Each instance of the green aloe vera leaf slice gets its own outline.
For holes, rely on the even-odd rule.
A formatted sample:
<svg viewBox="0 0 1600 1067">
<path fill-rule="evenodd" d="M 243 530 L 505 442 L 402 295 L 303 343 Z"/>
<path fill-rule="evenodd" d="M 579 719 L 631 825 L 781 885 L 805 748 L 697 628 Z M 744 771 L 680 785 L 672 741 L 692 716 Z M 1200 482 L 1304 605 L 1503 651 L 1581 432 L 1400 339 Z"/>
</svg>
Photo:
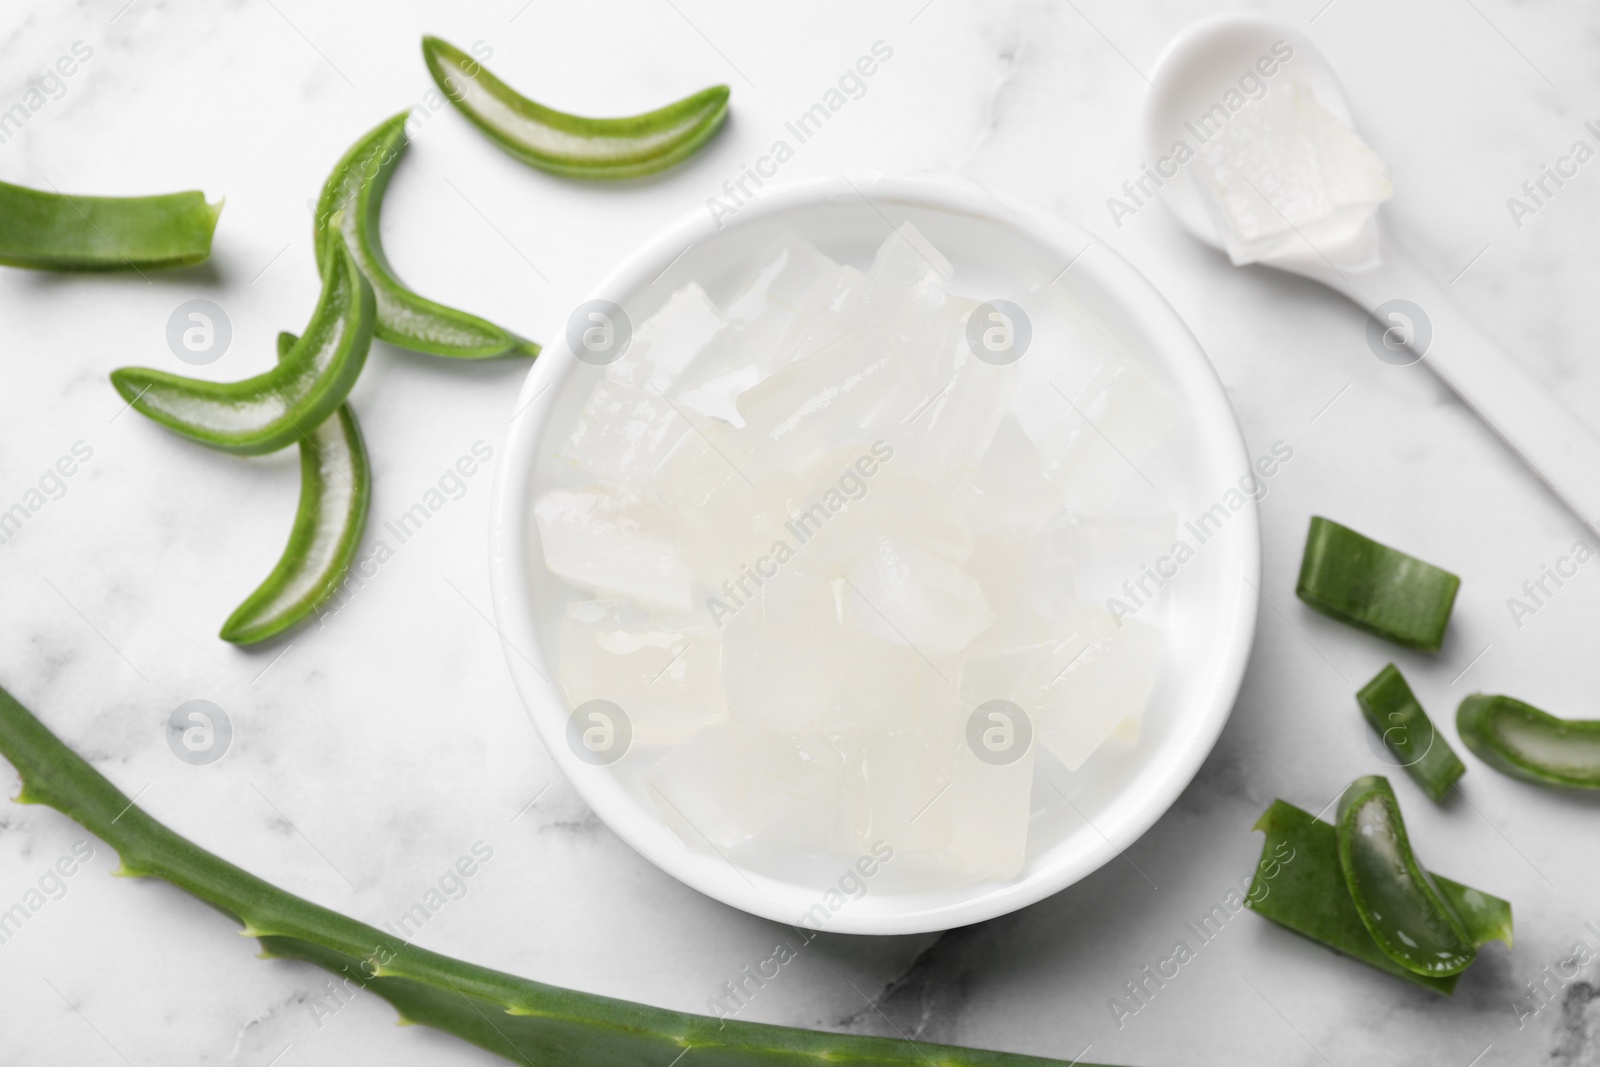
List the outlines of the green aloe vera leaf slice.
<svg viewBox="0 0 1600 1067">
<path fill-rule="evenodd" d="M 1439 802 L 1466 769 L 1445 738 L 1439 733 L 1396 666 L 1390 663 L 1357 693 L 1357 702 L 1364 716 L 1399 763 L 1433 801 Z"/>
<path fill-rule="evenodd" d="M 1397 963 L 1417 973 L 1443 977 L 1460 973 L 1474 961 L 1477 948 L 1460 917 L 1456 915 L 1414 856 L 1398 804 L 1387 778 L 1367 775 L 1352 782 L 1341 796 L 1336 821 L 1339 857 L 1348 890 L 1362 921 L 1382 951 Z"/>
<path fill-rule="evenodd" d="M 405 125 L 409 113 L 400 113 L 380 124 L 356 142 L 337 163 L 320 193 L 313 236 L 320 260 L 334 233 L 342 233 L 375 294 L 377 310 L 376 337 L 399 347 L 447 358 L 480 359 L 511 355 L 537 356 L 540 346 L 475 315 L 434 302 L 411 291 L 396 275 L 385 256 L 380 237 L 380 219 L 385 191 L 407 143 Z"/>
<path fill-rule="evenodd" d="M 439 38 L 427 36 L 422 45 L 426 65 L 441 90 L 470 121 L 507 152 L 537 168 L 573 178 L 612 179 L 639 177 L 665 169 L 693 155 L 722 127 L 728 113 L 729 87 L 716 85 L 649 113 L 619 118 L 588 118 L 556 111 L 525 98 L 488 71 L 478 60 Z"/>
<path fill-rule="evenodd" d="M 221 629 L 221 638 L 236 644 L 252 644 L 274 637 L 310 617 L 339 587 L 359 547 L 370 504 L 371 486 L 370 465 L 354 411 L 347 402 L 300 443 L 301 490 L 295 521 L 282 556 L 266 580 L 237 608 Z M 280 359 L 290 351 L 297 338 L 285 332 L 279 335 Z"/>
<path fill-rule="evenodd" d="M 15 767 L 23 783 L 18 802 L 49 804 L 103 840 L 119 854 L 122 874 L 161 878 L 239 921 L 245 934 L 259 939 L 265 954 L 305 960 L 362 985 L 399 1008 L 403 1020 L 436 1027 L 518 1063 L 580 1067 L 632 1067 L 692 1060 L 703 1067 L 975 1067 L 1090 1067 L 1046 1058 L 866 1036 L 837 1034 L 689 1014 L 548 985 L 444 956 L 286 892 L 190 842 L 153 818 L 62 742 L 6 691 L 0 688 L 0 753 Z"/>
<path fill-rule="evenodd" d="M 1312 517 L 1295 593 L 1308 605 L 1336 619 L 1399 644 L 1424 651 L 1438 651 L 1442 643 L 1460 581 L 1455 575 L 1377 542 L 1323 517 Z"/>
<path fill-rule="evenodd" d="M 1600 788 L 1600 720 L 1563 720 L 1509 696 L 1474 694 L 1463 700 L 1457 711 L 1457 729 L 1467 748 L 1490 766 L 1513 777 L 1540 784 L 1589 789 Z"/>
<path fill-rule="evenodd" d="M 0 264 L 25 268 L 62 271 L 119 271 L 192 265 L 207 260 L 222 203 L 208 204 L 202 193 L 195 191 L 140 197 L 104 197 L 61 194 L 0 182 Z"/>
<path fill-rule="evenodd" d="M 1415 973 L 1387 956 L 1366 928 L 1349 893 L 1339 859 L 1337 833 L 1334 826 L 1285 801 L 1277 800 L 1265 811 L 1253 828 L 1264 831 L 1265 843 L 1246 905 L 1263 917 L 1327 947 L 1391 975 L 1446 995 L 1453 992 L 1460 975 L 1438 977 Z M 1511 941 L 1511 910 L 1508 902 L 1434 874 L 1435 883 L 1451 902 L 1461 901 L 1465 906 L 1459 913 L 1479 945 L 1495 940 Z"/>
<path fill-rule="evenodd" d="M 214 448 L 238 454 L 264 454 L 283 448 L 313 432 L 344 402 L 360 374 L 370 347 L 375 314 L 373 294 L 342 239 L 330 245 L 321 296 L 303 336 L 271 371 L 239 382 L 219 383 L 178 376 L 146 368 L 121 368 L 110 376 L 115 387 L 131 407 L 177 433 Z"/>
</svg>

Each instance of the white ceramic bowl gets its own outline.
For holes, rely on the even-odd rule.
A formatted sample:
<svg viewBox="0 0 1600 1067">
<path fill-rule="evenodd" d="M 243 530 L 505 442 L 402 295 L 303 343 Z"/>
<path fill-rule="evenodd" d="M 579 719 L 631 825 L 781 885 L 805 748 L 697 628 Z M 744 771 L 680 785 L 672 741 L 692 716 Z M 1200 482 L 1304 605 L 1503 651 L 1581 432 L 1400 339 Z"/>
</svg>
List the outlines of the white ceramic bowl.
<svg viewBox="0 0 1600 1067">
<path fill-rule="evenodd" d="M 1140 467 L 1172 497 L 1180 525 L 1211 507 L 1250 467 L 1231 408 L 1207 358 L 1174 310 L 1136 269 L 1083 231 L 1048 212 L 1002 199 L 956 177 L 851 177 L 809 181 L 769 190 L 718 225 L 701 209 L 644 244 L 589 295 L 616 303 L 638 324 L 691 279 L 721 302 L 748 271 L 748 259 L 780 231 L 792 229 L 838 260 L 864 268 L 893 225 L 910 219 L 956 265 L 952 291 L 982 299 L 1023 300 L 1028 286 L 1051 280 L 1107 331 L 1114 342 L 1177 402 L 1183 418 L 1171 444 Z M 867 881 L 867 893 L 829 915 L 825 928 L 837 932 L 895 934 L 947 929 L 1011 912 L 1073 884 L 1127 848 L 1168 809 L 1211 751 L 1236 698 L 1253 636 L 1260 565 L 1258 520 L 1252 500 L 1207 540 L 1140 620 L 1159 623 L 1167 634 L 1162 668 L 1137 747 L 1106 748 L 1055 784 L 1071 801 L 1035 804 L 1025 869 L 1011 882 L 958 883 L 898 857 Z M 607 825 L 653 863 L 692 887 L 744 911 L 793 925 L 839 884 L 848 861 L 757 853 L 735 857 L 690 850 L 664 825 L 642 791 L 639 769 L 595 766 L 580 760 L 566 741 L 569 707 L 555 680 L 559 624 L 566 601 L 583 598 L 544 570 L 530 506 L 541 487 L 574 480 L 553 457 L 593 383 L 603 371 L 575 358 L 556 323 L 520 394 L 498 470 L 490 545 L 495 611 L 517 689 L 554 760 Z M 1023 359 L 1052 358 L 1034 348 Z"/>
</svg>

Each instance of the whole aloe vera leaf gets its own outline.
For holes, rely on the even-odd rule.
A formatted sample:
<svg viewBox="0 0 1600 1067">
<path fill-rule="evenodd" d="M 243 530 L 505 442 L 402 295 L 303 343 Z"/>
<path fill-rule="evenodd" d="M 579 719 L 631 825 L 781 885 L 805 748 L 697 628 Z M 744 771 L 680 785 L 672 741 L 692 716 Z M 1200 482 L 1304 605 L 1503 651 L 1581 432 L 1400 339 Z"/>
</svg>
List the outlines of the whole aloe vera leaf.
<svg viewBox="0 0 1600 1067">
<path fill-rule="evenodd" d="M 333 236 L 342 232 L 361 270 L 373 288 L 377 306 L 376 337 L 407 349 L 448 358 L 477 359 L 511 355 L 537 356 L 540 346 L 477 316 L 430 300 L 408 289 L 389 264 L 380 239 L 380 218 L 385 191 L 408 141 L 405 126 L 409 113 L 405 111 L 385 120 L 358 140 L 335 165 L 320 194 L 314 226 L 314 243 L 320 263 Z"/>
<path fill-rule="evenodd" d="M 1436 976 L 1419 974 L 1392 960 L 1373 939 L 1349 893 L 1339 859 L 1336 827 L 1280 799 L 1266 810 L 1253 828 L 1265 831 L 1266 838 L 1256 879 L 1245 905 L 1270 920 L 1337 951 L 1387 973 L 1444 994 L 1453 993 L 1460 975 Z M 1477 946 L 1499 939 L 1510 946 L 1512 933 L 1511 906 L 1506 901 L 1435 874 L 1431 875 L 1441 894 L 1452 904 Z M 1269 880 L 1263 877 L 1269 869 L 1275 872 Z"/>
<path fill-rule="evenodd" d="M 504 150 L 531 166 L 564 176 L 589 179 L 617 179 L 637 177 L 663 170 L 695 154 L 722 126 L 728 113 L 729 87 L 719 84 L 651 112 L 619 118 L 588 118 L 551 109 L 522 96 L 483 67 L 475 58 L 437 37 L 424 36 L 422 46 L 426 64 L 440 90 L 475 125 Z"/>
<path fill-rule="evenodd" d="M 0 688 L 0 751 L 17 769 L 23 785 L 16 801 L 52 806 L 99 837 L 119 854 L 122 875 L 155 877 L 179 887 L 240 922 L 244 934 L 259 939 L 265 954 L 313 962 L 343 979 L 352 977 L 399 1009 L 403 1020 L 442 1029 L 512 1061 L 543 1067 L 667 1067 L 680 1058 L 709 1067 L 1070 1067 L 1062 1060 L 882 1038 L 836 1034 L 701 1016 L 550 986 L 441 955 L 283 891 L 194 844 L 150 816 L 62 742 L 6 691 Z"/>
</svg>

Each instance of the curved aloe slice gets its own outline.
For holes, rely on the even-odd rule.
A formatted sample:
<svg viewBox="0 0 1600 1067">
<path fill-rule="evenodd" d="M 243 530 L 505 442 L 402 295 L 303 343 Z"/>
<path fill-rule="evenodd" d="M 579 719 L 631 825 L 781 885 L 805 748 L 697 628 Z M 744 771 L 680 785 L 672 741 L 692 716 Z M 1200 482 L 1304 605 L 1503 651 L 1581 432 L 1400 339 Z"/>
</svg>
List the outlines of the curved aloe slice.
<svg viewBox="0 0 1600 1067">
<path fill-rule="evenodd" d="M 119 393 L 139 412 L 180 434 L 214 448 L 238 454 L 262 454 L 278 450 L 316 429 L 342 404 L 357 380 L 369 350 L 375 317 L 373 293 L 341 239 L 330 246 L 321 296 L 304 335 L 271 371 L 240 382 L 215 383 L 144 368 L 121 368 L 110 376 Z"/>
<path fill-rule="evenodd" d="M 443 956 L 283 891 L 191 843 L 151 817 L 65 745 L 4 690 L 0 688 L 0 752 L 15 766 L 23 783 L 18 802 L 49 804 L 116 849 L 123 874 L 161 878 L 239 920 L 246 935 L 258 938 L 266 954 L 312 962 L 383 997 L 399 1010 L 402 1021 L 432 1025 L 519 1063 L 597 1067 L 685 1063 L 783 1067 L 1066 1067 L 1063 1061 L 882 1038 L 833 1034 L 688 1014 L 550 986 Z"/>
<path fill-rule="evenodd" d="M 1487 764 L 1504 773 L 1523 780 L 1543 784 L 1592 789 L 1600 788 L 1600 721 L 1561 719 L 1508 696 L 1474 694 L 1463 700 L 1457 711 L 1458 732 L 1466 746 Z"/>
<path fill-rule="evenodd" d="M 525 98 L 483 68 L 476 59 L 437 37 L 423 37 L 423 56 L 437 85 L 465 116 L 507 152 L 537 168 L 570 177 L 597 179 L 633 178 L 665 169 L 691 156 L 720 129 L 728 113 L 729 87 L 717 85 L 652 112 L 621 118 L 587 118 L 556 111 Z"/>
<path fill-rule="evenodd" d="M 338 587 L 357 551 L 367 518 L 371 489 L 369 461 L 353 410 L 347 402 L 300 443 L 301 491 L 295 522 L 282 557 L 267 579 L 240 605 L 223 626 L 220 637 L 235 644 L 252 644 L 274 637 L 310 616 Z M 280 360 L 298 340 L 290 333 L 279 334 Z"/>
<path fill-rule="evenodd" d="M 407 349 L 450 358 L 476 359 L 510 355 L 538 355 L 539 346 L 477 316 L 431 301 L 411 291 L 398 279 L 388 262 L 380 241 L 379 226 L 384 193 L 407 143 L 405 124 L 409 113 L 400 113 L 385 121 L 357 141 L 338 162 L 322 188 L 315 221 L 314 240 L 321 263 L 333 235 L 342 233 L 375 294 L 377 310 L 375 334 L 379 339 Z"/>
<path fill-rule="evenodd" d="M 1340 799 L 1336 824 L 1339 857 L 1349 893 L 1363 924 L 1382 951 L 1400 965 L 1418 974 L 1442 977 L 1461 973 L 1475 959 L 1476 948 L 1463 924 L 1414 857 L 1396 799 L 1386 778 L 1368 775 L 1351 782 Z"/>
<path fill-rule="evenodd" d="M 1440 735 L 1397 667 L 1391 662 L 1357 693 L 1358 704 L 1367 720 L 1389 750 L 1413 779 L 1435 802 L 1439 802 L 1466 769 L 1444 737 Z"/>
<path fill-rule="evenodd" d="M 182 266 L 202 262 L 209 256 L 213 233 L 223 203 L 207 204 L 202 193 L 193 191 L 145 197 L 123 198 L 65 195 L 0 182 L 0 264 L 25 268 L 67 271 L 105 271 Z"/>
<path fill-rule="evenodd" d="M 1369 931 L 1350 894 L 1340 862 L 1336 828 L 1293 805 L 1277 799 L 1254 825 L 1267 836 L 1246 906 L 1270 920 L 1323 945 L 1397 977 L 1444 994 L 1453 993 L 1460 974 L 1444 976 L 1417 973 L 1395 961 L 1382 950 Z M 1476 947 L 1497 939 L 1512 944 L 1512 909 L 1506 901 L 1435 874 L 1430 875 L 1439 891 L 1466 926 Z"/>
</svg>

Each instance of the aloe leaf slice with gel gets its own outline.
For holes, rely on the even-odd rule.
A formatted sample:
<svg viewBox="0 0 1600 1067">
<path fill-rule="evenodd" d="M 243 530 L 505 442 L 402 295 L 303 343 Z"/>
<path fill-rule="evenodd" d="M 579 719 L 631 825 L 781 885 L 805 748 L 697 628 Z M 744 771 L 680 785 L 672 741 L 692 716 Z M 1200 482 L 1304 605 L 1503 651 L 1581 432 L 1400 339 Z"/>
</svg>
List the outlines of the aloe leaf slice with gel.
<svg viewBox="0 0 1600 1067">
<path fill-rule="evenodd" d="M 346 403 L 300 442 L 301 491 L 295 521 L 281 558 L 266 580 L 234 611 L 221 630 L 222 639 L 244 646 L 272 638 L 310 617 L 338 588 L 358 550 L 368 514 L 371 492 L 370 463 L 353 409 Z M 292 333 L 279 334 L 280 359 L 284 358 L 298 340 Z"/>
<path fill-rule="evenodd" d="M 1390 957 L 1372 936 L 1349 890 L 1339 854 L 1339 835 L 1334 825 L 1282 800 L 1275 801 L 1254 825 L 1266 835 L 1256 881 L 1246 899 L 1246 906 L 1266 918 L 1330 949 L 1402 979 L 1446 995 L 1453 993 L 1461 974 L 1420 974 Z M 1432 872 L 1433 885 L 1463 923 L 1476 947 L 1498 940 L 1509 946 L 1512 941 L 1512 916 L 1510 903 Z M 1265 892 L 1255 891 L 1258 882 Z"/>
<path fill-rule="evenodd" d="M 310 435 L 344 402 L 363 368 L 372 339 L 375 316 L 373 293 L 342 239 L 329 243 L 321 296 L 303 336 L 269 372 L 239 382 L 219 383 L 175 375 L 147 368 L 123 368 L 111 373 L 112 383 L 130 406 L 171 430 L 207 446 L 232 453 L 250 455 L 270 453 Z"/>
<path fill-rule="evenodd" d="M 1469 750 L 1492 767 L 1508 775 L 1533 783 L 1584 789 L 1600 789 L 1600 720 L 1564 720 L 1509 696 L 1474 694 L 1464 699 L 1457 711 L 1457 730 Z"/>
<path fill-rule="evenodd" d="M 478 60 L 438 37 L 423 37 L 423 54 L 429 70 L 440 89 L 467 118 L 505 151 L 534 167 L 564 176 L 589 179 L 616 179 L 638 177 L 666 169 L 693 155 L 721 128 L 727 116 L 730 91 L 726 85 L 713 86 L 652 112 L 620 118 L 588 118 L 557 111 L 525 98 L 488 71 Z"/>
<path fill-rule="evenodd" d="M 322 254 L 337 235 L 342 234 L 375 294 L 377 311 L 376 338 L 407 349 L 448 358 L 479 359 L 511 355 L 537 356 L 540 346 L 477 316 L 422 297 L 405 286 L 389 264 L 380 239 L 380 221 L 384 194 L 408 142 L 405 128 L 407 111 L 387 119 L 357 141 L 337 163 L 320 193 L 314 227 L 314 240 L 321 262 L 327 262 Z"/>
</svg>

